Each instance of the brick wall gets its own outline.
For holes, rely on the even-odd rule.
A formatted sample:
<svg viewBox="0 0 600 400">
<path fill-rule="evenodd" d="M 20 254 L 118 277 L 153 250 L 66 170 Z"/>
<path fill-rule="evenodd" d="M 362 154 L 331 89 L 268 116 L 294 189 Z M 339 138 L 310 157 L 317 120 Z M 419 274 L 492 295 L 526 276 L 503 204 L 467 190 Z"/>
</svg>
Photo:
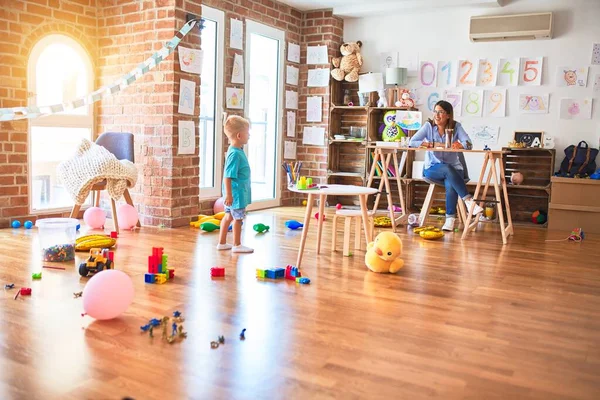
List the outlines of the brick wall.
<svg viewBox="0 0 600 400">
<path fill-rule="evenodd" d="M 34 45 L 43 37 L 51 33 L 62 33 L 75 39 L 85 48 L 94 61 L 97 53 L 96 39 L 96 0 L 12 0 L 3 2 L 0 11 L 0 108 L 26 106 L 28 98 L 26 73 L 28 57 Z M 9 226 L 11 220 L 28 218 L 34 220 L 29 215 L 28 182 L 28 121 L 0 122 L 0 228 Z"/>
</svg>

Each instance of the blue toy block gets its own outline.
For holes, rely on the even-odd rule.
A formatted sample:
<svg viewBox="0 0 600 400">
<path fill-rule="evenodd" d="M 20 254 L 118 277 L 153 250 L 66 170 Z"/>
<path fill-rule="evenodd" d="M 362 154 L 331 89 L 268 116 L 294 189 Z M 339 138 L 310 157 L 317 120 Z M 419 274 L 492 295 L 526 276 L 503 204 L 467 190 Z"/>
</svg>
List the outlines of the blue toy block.
<svg viewBox="0 0 600 400">
<path fill-rule="evenodd" d="M 145 276 L 145 283 L 155 283 L 155 275 L 153 274 L 146 273 Z"/>
<path fill-rule="evenodd" d="M 276 273 L 274 269 L 268 269 L 266 270 L 265 271 L 265 277 L 271 279 L 276 279 Z"/>
<path fill-rule="evenodd" d="M 310 283 L 310 279 L 305 277 L 299 277 L 301 278 L 296 278 L 296 282 L 302 284 L 308 284 Z"/>
<path fill-rule="evenodd" d="M 285 269 L 283 268 L 276 268 L 274 269 L 275 273 L 275 278 L 284 278 L 285 274 Z"/>
<path fill-rule="evenodd" d="M 162 264 L 158 264 L 158 273 L 164 273 Z"/>
</svg>

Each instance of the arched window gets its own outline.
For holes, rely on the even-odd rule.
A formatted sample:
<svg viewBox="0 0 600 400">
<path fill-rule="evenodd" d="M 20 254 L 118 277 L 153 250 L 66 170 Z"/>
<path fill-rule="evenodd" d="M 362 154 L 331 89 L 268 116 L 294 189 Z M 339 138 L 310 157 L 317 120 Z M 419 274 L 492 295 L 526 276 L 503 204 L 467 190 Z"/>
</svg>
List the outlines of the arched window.
<svg viewBox="0 0 600 400">
<path fill-rule="evenodd" d="M 44 117 L 31 119 L 29 123 L 29 181 L 30 211 L 34 213 L 51 209 L 67 209 L 73 206 L 73 202 L 61 182 L 57 182 L 56 169 L 57 165 L 72 156 L 82 138 L 92 139 L 94 121 L 93 106 L 85 106 Z M 92 63 L 88 54 L 79 43 L 65 35 L 53 34 L 43 38 L 33 47 L 28 63 L 28 77 L 29 105 L 45 106 L 68 102 L 92 92 L 94 79 Z"/>
</svg>

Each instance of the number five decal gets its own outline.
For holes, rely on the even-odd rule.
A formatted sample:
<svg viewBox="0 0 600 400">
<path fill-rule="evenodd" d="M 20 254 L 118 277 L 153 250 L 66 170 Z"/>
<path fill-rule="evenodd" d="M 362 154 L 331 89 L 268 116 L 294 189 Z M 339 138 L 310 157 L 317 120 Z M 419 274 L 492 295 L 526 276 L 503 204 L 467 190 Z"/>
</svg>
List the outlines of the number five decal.
<svg viewBox="0 0 600 400">
<path fill-rule="evenodd" d="M 526 82 L 531 82 L 535 81 L 538 76 L 539 70 L 536 65 L 540 63 L 536 60 L 530 60 L 525 62 L 525 65 L 523 75 L 523 80 Z M 531 72 L 531 75 L 528 75 L 529 72 Z"/>
</svg>

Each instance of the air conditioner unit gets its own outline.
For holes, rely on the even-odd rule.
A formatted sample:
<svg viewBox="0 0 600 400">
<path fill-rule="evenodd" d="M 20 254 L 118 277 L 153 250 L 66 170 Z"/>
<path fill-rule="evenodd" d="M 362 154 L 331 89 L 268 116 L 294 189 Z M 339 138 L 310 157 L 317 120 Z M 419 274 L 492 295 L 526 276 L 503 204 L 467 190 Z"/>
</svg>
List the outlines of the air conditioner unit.
<svg viewBox="0 0 600 400">
<path fill-rule="evenodd" d="M 525 40 L 548 39 L 552 38 L 553 18 L 552 12 L 546 12 L 544 13 L 539 13 L 512 15 L 496 16 L 483 16 L 471 17 L 469 38 L 473 42 L 505 41 L 512 40 Z"/>
</svg>

